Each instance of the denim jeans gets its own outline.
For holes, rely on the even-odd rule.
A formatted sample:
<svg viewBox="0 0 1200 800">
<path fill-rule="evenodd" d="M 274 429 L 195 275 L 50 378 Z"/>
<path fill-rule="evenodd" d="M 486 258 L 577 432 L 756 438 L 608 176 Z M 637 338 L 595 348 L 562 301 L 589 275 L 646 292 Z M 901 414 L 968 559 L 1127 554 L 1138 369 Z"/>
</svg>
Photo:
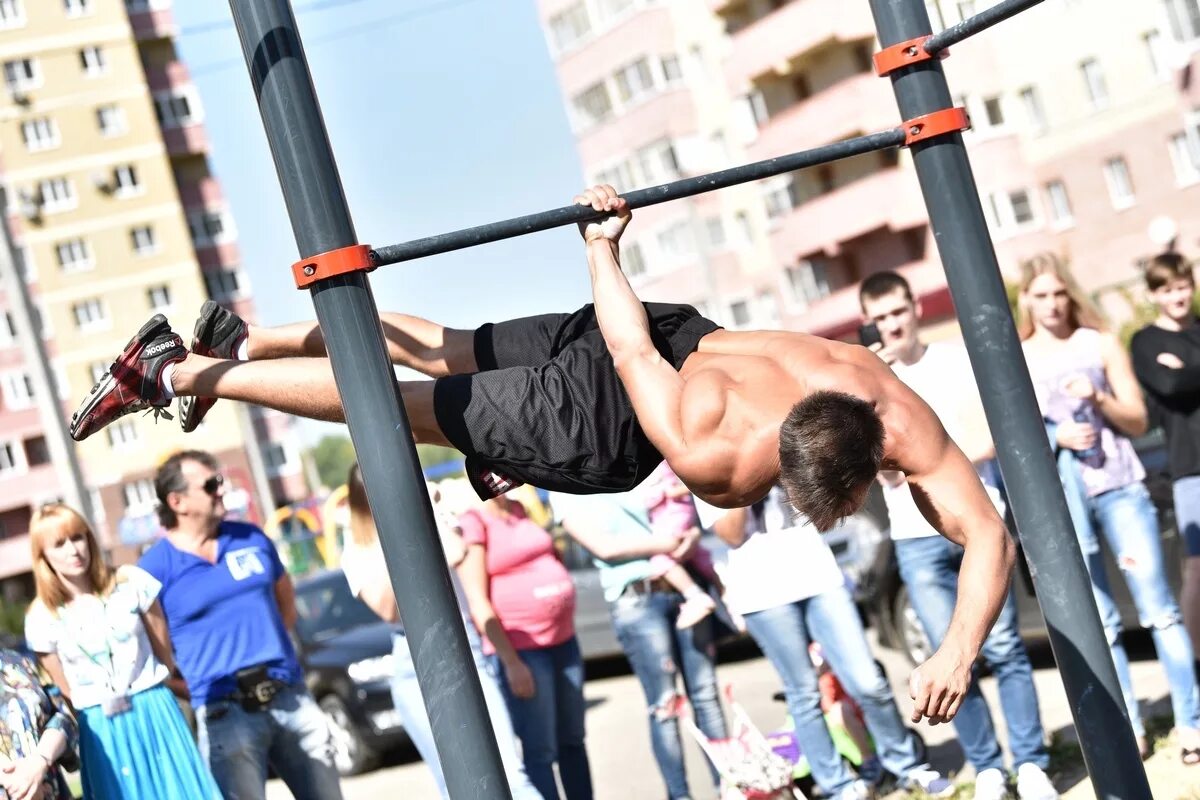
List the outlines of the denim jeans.
<svg viewBox="0 0 1200 800">
<path fill-rule="evenodd" d="M 515 732 L 522 744 L 525 769 L 531 781 L 545 800 L 557 800 L 559 795 L 554 768 L 556 762 L 566 800 L 591 800 L 593 794 L 589 763 L 585 747 L 584 663 L 577 639 L 573 637 L 562 644 L 545 648 L 519 650 L 518 654 L 533 675 L 535 690 L 533 698 L 521 699 L 512 695 L 498 657 L 492 656 L 489 663 L 507 702 Z"/>
<path fill-rule="evenodd" d="M 1200 557 L 1200 475 L 1191 475 L 1174 480 L 1173 487 L 1174 506 L 1179 534 L 1185 542 L 1186 553 L 1189 558 Z"/>
<path fill-rule="evenodd" d="M 797 740 L 812 769 L 813 778 L 828 796 L 834 795 L 857 780 L 837 752 L 822 712 L 818 676 L 807 650 L 811 641 L 819 642 L 831 669 L 862 709 L 882 764 L 895 775 L 903 776 L 919 766 L 913 742 L 895 704 L 893 692 L 871 653 L 858 612 L 846 587 L 840 587 L 805 600 L 744 615 L 747 629 L 778 673 L 782 681 Z"/>
<path fill-rule="evenodd" d="M 398 633 L 393 639 L 394 674 L 391 683 L 391 691 L 394 705 L 402 720 L 406 733 L 431 771 L 441 797 L 448 798 L 444 774 L 435 744 L 427 712 L 418 683 L 407 637 Z M 529 780 L 516 746 L 516 739 L 504 697 L 482 653 L 477 635 L 472 631 L 467 632 L 496 741 L 514 800 L 542 800 L 542 796 Z"/>
<path fill-rule="evenodd" d="M 710 739 L 726 738 L 727 730 L 719 698 L 715 668 L 715 647 L 711 617 L 687 629 L 676 629 L 675 622 L 683 597 L 677 593 L 655 592 L 640 594 L 628 591 L 610 605 L 610 613 L 618 639 L 642 687 L 648 706 L 652 748 L 671 800 L 689 797 L 678 717 L 677 677 L 682 673 L 684 688 L 700 730 Z M 714 785 L 720 779 L 712 769 Z"/>
<path fill-rule="evenodd" d="M 264 800 L 269 765 L 284 782 L 296 800 L 342 800 L 339 777 L 334 764 L 334 745 L 325 717 L 310 694 L 303 687 L 288 687 L 278 693 L 265 710 L 246 712 L 238 702 L 230 700 L 211 701 L 196 710 L 200 752 L 209 765 L 225 800 Z"/>
<path fill-rule="evenodd" d="M 1019 633 L 1015 597 L 1011 590 L 980 652 L 997 678 L 1001 707 L 1005 715 L 1014 767 L 1029 762 L 1045 769 L 1049 764 L 1032 672 L 1026 649 Z M 962 547 L 939 535 L 919 538 L 895 540 L 894 546 L 901 577 L 908 589 L 911 604 L 934 648 L 940 645 L 949 627 L 958 592 L 958 574 L 964 551 Z M 1003 755 L 997 739 L 991 714 L 977 683 L 974 679 L 953 722 L 966 758 L 978 772 L 990 768 L 1003 769 Z"/>
<path fill-rule="evenodd" d="M 1192 646 L 1182 622 L 1182 614 L 1167 581 L 1156 511 L 1145 485 L 1139 482 L 1086 499 L 1086 514 L 1073 509 L 1072 517 L 1090 575 L 1096 602 L 1110 645 L 1126 705 L 1135 733 L 1145 735 L 1125 649 L 1121 644 L 1122 620 L 1112 596 L 1096 531 L 1097 523 L 1116 559 L 1136 607 L 1140 624 L 1151 631 L 1158 657 L 1166 672 L 1176 727 L 1200 728 L 1200 696 L 1194 666 Z"/>
</svg>

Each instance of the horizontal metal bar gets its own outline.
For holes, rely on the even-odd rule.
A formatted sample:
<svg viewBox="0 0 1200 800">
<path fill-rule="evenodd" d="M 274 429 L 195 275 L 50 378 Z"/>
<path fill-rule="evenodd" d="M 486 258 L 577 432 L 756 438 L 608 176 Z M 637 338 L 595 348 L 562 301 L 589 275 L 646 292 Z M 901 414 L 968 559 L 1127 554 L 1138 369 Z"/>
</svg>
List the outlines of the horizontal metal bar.
<svg viewBox="0 0 1200 800">
<path fill-rule="evenodd" d="M 623 195 L 632 209 L 658 204 L 875 151 L 901 146 L 905 140 L 905 130 L 898 128 L 832 143 L 812 149 L 652 187 L 631 191 Z M 605 216 L 589 207 L 573 205 L 375 249 L 375 264 L 379 266 L 406 261 L 568 225 L 597 220 Z"/>
<path fill-rule="evenodd" d="M 1003 1 L 930 37 L 925 44 L 925 49 L 929 54 L 934 55 L 943 50 L 1040 3 L 1044 0 L 1001 0 Z"/>
</svg>

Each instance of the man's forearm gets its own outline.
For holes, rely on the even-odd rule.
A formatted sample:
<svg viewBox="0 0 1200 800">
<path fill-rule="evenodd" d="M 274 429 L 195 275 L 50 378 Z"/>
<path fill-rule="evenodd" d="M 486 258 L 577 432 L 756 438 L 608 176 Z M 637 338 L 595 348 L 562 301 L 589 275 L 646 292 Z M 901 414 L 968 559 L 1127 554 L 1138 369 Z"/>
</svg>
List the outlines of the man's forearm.
<svg viewBox="0 0 1200 800">
<path fill-rule="evenodd" d="M 1003 525 L 988 535 L 973 535 L 967 542 L 959 574 L 957 599 L 949 628 L 941 646 L 955 648 L 972 661 L 976 658 L 1007 597 L 1016 553 L 1015 544 Z"/>
<path fill-rule="evenodd" d="M 647 348 L 653 349 L 648 319 L 644 307 L 630 285 L 620 265 L 616 243 L 606 239 L 600 239 L 587 243 L 587 255 L 598 324 L 610 353 L 616 361 L 637 355 Z"/>
</svg>

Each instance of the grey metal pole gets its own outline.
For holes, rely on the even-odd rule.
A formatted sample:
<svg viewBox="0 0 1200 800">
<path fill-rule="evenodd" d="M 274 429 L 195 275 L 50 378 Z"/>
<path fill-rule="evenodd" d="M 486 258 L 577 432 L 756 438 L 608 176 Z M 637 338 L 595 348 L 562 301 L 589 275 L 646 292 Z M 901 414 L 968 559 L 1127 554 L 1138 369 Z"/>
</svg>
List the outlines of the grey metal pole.
<svg viewBox="0 0 1200 800">
<path fill-rule="evenodd" d="M 320 281 L 312 287 L 313 300 L 373 512 L 451 798 L 457 800 L 511 798 L 437 532 L 432 509 L 369 283 L 360 271 Z M 302 259 L 358 243 L 289 0 L 229 0 Z"/>
<path fill-rule="evenodd" d="M 1069 700 L 1084 757 L 1098 799 L 1138 800 L 1151 797 L 1085 567 L 1007 301 L 1006 293 L 962 137 L 957 132 L 914 144 L 911 152 L 996 447 L 997 453 L 1054 652 Z M 938 58 L 895 71 L 891 77 L 902 119 L 907 120 L 952 106 L 951 95 Z M 924 0 L 870 0 L 882 48 L 932 33 Z"/>
</svg>

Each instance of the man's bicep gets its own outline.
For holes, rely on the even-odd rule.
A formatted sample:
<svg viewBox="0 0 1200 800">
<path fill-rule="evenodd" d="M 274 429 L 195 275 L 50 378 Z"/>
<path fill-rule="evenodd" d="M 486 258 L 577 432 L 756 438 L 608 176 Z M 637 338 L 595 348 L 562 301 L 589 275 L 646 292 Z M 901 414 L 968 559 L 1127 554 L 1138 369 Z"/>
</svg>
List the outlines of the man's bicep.
<svg viewBox="0 0 1200 800">
<path fill-rule="evenodd" d="M 655 351 L 650 351 L 617 364 L 617 372 L 628 395 L 640 426 L 653 445 L 669 460 L 683 453 L 687 447 L 681 416 L 684 381 L 674 367 Z"/>
<path fill-rule="evenodd" d="M 1002 524 L 994 503 L 984 488 L 981 480 L 973 465 L 953 442 L 947 439 L 940 459 L 924 470 L 907 476 L 914 500 L 930 524 L 950 540 L 963 546 L 974 527 L 984 524 Z"/>
</svg>

